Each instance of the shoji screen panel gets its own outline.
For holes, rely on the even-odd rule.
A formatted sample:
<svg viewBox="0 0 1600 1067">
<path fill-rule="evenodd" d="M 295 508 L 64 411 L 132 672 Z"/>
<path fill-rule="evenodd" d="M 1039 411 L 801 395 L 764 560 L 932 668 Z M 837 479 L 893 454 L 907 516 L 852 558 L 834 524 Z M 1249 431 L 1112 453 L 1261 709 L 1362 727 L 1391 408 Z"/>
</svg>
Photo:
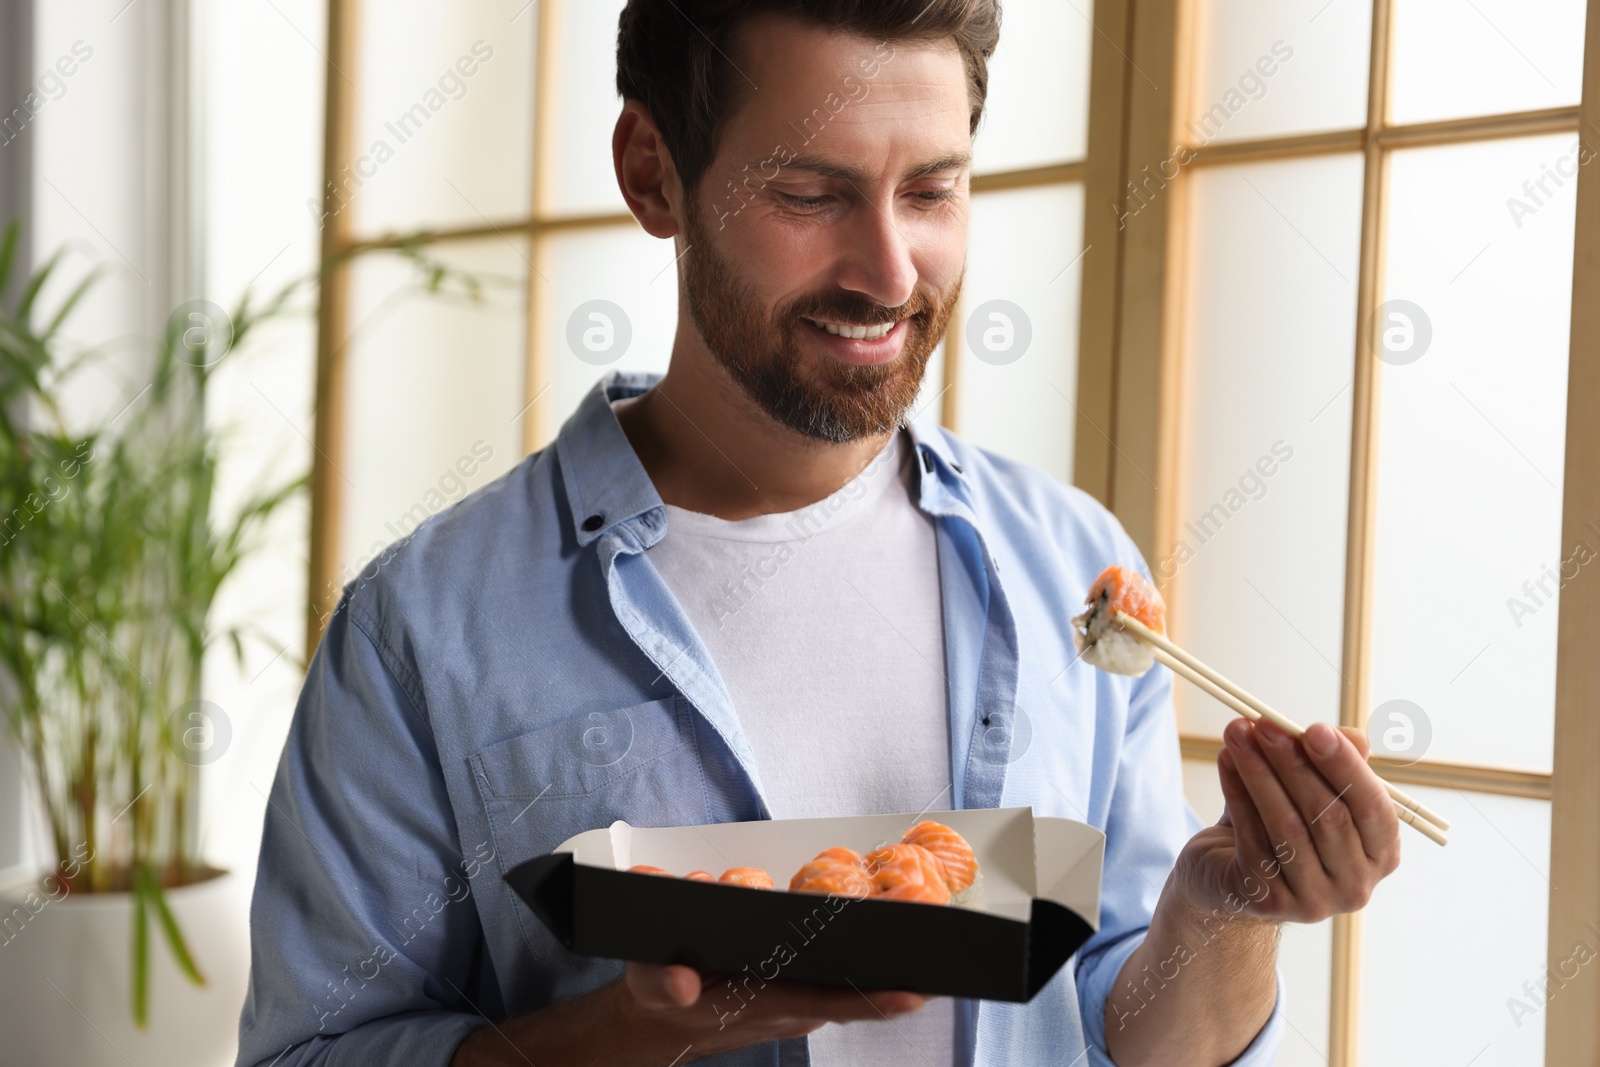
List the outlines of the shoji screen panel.
<svg viewBox="0 0 1600 1067">
<path fill-rule="evenodd" d="M 1190 78 L 1171 108 L 1172 134 L 1189 159 L 1153 191 L 1174 204 L 1161 257 L 1128 267 L 1166 270 L 1180 310 L 1164 327 L 1175 354 L 1162 385 L 1176 400 L 1167 520 L 1157 536 L 1176 637 L 1294 717 L 1366 726 L 1384 770 L 1454 818 L 1448 850 L 1407 840 L 1407 862 L 1361 913 L 1333 921 L 1331 943 L 1307 953 L 1285 939 L 1285 969 L 1305 983 L 1305 962 L 1324 952 L 1329 976 L 1310 985 L 1325 1032 L 1291 989 L 1293 1030 L 1283 1062 L 1394 1064 L 1436 1059 L 1542 1063 L 1544 1020 L 1517 1026 L 1504 1001 L 1520 989 L 1488 974 L 1540 978 L 1550 942 L 1552 753 L 1556 737 L 1558 592 L 1582 566 L 1562 539 L 1569 366 L 1583 3 L 1445 5 L 1417 0 L 1308 3 L 1179 5 L 1166 25 L 1190 60 Z M 1182 718 L 1192 801 L 1200 809 L 1213 785 L 1217 733 L 1231 715 L 1197 693 L 1184 693 Z M 1262 490 L 1229 483 L 1255 438 L 1294 447 Z M 1463 956 L 1464 906 L 1501 915 L 1491 959 Z M 1415 995 L 1417 962 L 1426 961 L 1426 998 Z"/>
<path fill-rule="evenodd" d="M 989 106 L 975 145 L 968 267 L 961 302 L 947 335 L 941 405 L 945 423 L 975 442 L 1032 463 L 1068 482 L 1072 481 L 1074 440 L 1081 417 L 1076 402 L 1078 379 L 1079 297 L 1084 271 L 1097 265 L 1084 241 L 1084 160 L 1088 140 L 1090 67 L 1096 13 L 1091 4 L 1050 0 L 1012 0 L 1005 4 L 1001 44 L 991 62 Z"/>
</svg>

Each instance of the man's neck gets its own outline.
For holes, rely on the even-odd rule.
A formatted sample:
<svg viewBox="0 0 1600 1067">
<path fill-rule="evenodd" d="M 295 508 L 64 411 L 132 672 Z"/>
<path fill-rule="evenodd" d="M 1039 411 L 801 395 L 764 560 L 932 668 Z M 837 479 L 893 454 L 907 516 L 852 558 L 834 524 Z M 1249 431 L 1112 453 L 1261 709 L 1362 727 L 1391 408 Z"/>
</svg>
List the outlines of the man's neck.
<svg viewBox="0 0 1600 1067">
<path fill-rule="evenodd" d="M 619 422 L 664 503 L 730 520 L 799 509 L 823 499 L 856 477 L 889 440 L 889 433 L 841 444 L 813 440 L 775 421 L 752 401 L 717 367 L 705 367 L 709 360 L 696 362 L 674 359 L 671 368 L 656 386 L 618 411 Z"/>
</svg>

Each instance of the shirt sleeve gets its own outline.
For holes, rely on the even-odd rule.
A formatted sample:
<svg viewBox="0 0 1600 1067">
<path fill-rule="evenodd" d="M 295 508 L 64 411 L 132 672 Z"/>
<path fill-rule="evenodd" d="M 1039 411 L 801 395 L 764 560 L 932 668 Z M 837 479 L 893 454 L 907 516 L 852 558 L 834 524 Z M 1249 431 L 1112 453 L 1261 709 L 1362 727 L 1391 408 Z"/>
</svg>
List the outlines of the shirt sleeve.
<svg viewBox="0 0 1600 1067">
<path fill-rule="evenodd" d="M 1170 671 L 1154 668 L 1133 681 L 1125 734 L 1122 738 L 1107 821 L 1099 929 L 1078 953 L 1076 971 L 1080 1009 L 1090 1064 L 1094 1067 L 1116 1067 L 1107 1051 L 1106 1002 L 1113 993 L 1121 968 L 1145 937 L 1160 892 L 1185 843 L 1204 826 L 1184 796 L 1181 759 L 1172 697 L 1173 677 Z M 1231 1063 L 1241 1067 L 1272 1064 L 1283 1036 L 1285 1000 L 1281 968 L 1275 968 L 1277 998 L 1271 1015 L 1245 1051 Z M 1132 991 L 1124 994 L 1130 1010 L 1139 1007 Z M 1141 560 L 1139 570 L 1150 577 Z"/>
<path fill-rule="evenodd" d="M 387 655 L 352 616 L 352 592 L 347 589 L 313 658 L 270 794 L 251 913 L 252 964 L 249 991 L 240 1021 L 239 1067 L 298 1067 L 401 1062 L 428 1067 L 446 1067 L 463 1038 L 486 1021 L 469 1006 L 482 932 L 470 894 L 479 863 L 462 857 L 438 757 L 415 680 L 397 657 Z"/>
</svg>

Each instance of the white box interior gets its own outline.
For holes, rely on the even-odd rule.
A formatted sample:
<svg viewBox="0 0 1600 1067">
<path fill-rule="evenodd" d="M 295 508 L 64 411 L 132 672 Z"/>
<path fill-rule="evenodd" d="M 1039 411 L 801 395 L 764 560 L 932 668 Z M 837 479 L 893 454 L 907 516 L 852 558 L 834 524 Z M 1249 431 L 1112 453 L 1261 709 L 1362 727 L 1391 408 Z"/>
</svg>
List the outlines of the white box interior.
<svg viewBox="0 0 1600 1067">
<path fill-rule="evenodd" d="M 1092 826 L 1064 818 L 1035 817 L 1030 807 L 1019 807 L 827 818 L 759 821 L 641 829 L 622 821 L 572 837 L 554 851 L 572 852 L 576 863 L 621 870 L 640 864 L 659 867 L 678 876 L 699 868 L 716 875 L 733 866 L 764 868 L 782 890 L 800 867 L 826 848 L 843 845 L 862 853 L 899 840 L 907 829 L 926 818 L 952 827 L 970 842 L 979 862 L 982 910 L 1027 922 L 1033 897 L 1046 898 L 1069 908 L 1097 930 L 1104 835 Z"/>
</svg>

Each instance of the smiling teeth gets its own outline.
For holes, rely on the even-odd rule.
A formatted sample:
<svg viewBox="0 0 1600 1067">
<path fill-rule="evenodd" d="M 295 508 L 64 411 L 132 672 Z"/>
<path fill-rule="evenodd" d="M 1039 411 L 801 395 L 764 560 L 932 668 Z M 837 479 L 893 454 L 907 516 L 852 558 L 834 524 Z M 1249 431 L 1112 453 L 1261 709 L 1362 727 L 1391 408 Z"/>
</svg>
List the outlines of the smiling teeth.
<svg viewBox="0 0 1600 1067">
<path fill-rule="evenodd" d="M 814 320 L 808 320 L 831 334 L 849 339 L 855 339 L 874 340 L 882 338 L 893 329 L 895 323 L 880 324 L 872 326 L 855 325 L 855 326 L 821 322 Z"/>
</svg>

